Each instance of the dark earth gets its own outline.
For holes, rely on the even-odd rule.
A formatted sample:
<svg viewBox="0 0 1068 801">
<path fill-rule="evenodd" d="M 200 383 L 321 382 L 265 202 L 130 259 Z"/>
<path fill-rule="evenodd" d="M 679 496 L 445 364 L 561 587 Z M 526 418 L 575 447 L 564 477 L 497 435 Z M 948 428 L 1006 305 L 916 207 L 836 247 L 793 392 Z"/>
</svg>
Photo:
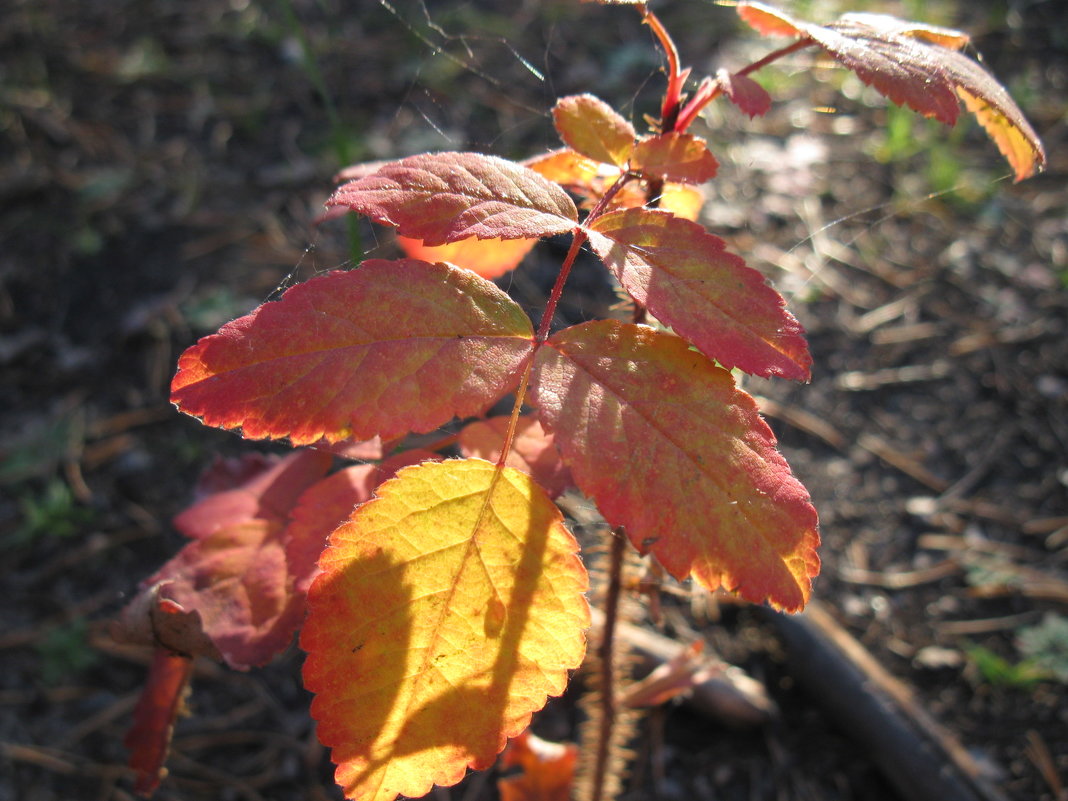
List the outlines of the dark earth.
<svg viewBox="0 0 1068 801">
<path fill-rule="evenodd" d="M 340 165 L 431 150 L 477 150 L 519 159 L 557 146 L 547 110 L 558 96 L 590 90 L 640 123 L 663 84 L 649 36 L 631 10 L 569 2 L 270 2 L 6 0 L 0 13 L 0 656 L 0 801 L 133 798 L 122 740 L 144 677 L 148 653 L 113 643 L 107 625 L 143 579 L 182 546 L 169 520 L 189 502 L 195 477 L 217 455 L 285 451 L 201 426 L 168 406 L 168 383 L 180 351 L 287 285 L 353 260 L 344 222 L 312 226 Z M 823 571 L 813 597 L 972 757 L 982 772 L 974 798 L 1068 800 L 1068 195 L 1065 180 L 1068 14 L 1061 0 L 863 4 L 865 8 L 962 28 L 1030 117 L 1051 158 L 1047 173 L 1014 186 L 995 148 L 971 120 L 951 130 L 890 107 L 842 70 L 812 64 L 804 52 L 763 76 L 777 101 L 769 117 L 752 122 L 732 108 L 714 107 L 700 130 L 723 165 L 708 189 L 704 222 L 780 288 L 807 329 L 816 365 L 812 384 L 747 380 L 821 514 Z M 855 726 L 829 712 L 839 691 L 803 679 L 811 654 L 789 649 L 774 615 L 724 599 L 688 598 L 670 594 L 661 628 L 686 640 L 698 636 L 765 686 L 779 713 L 763 726 L 739 730 L 673 702 L 640 724 L 627 799 L 903 799 L 888 777 L 916 766 L 883 767 Z M 160 799 L 340 799 L 309 717 L 296 647 L 266 668 L 243 674 L 199 663 L 187 717 L 180 720 Z M 776 46 L 743 29 L 731 9 L 692 0 L 656 5 L 696 74 L 745 65 Z M 594 266 L 574 276 L 562 323 L 607 314 L 618 298 Z M 561 255 L 551 242 L 500 284 L 526 304 L 542 302 Z M 569 738 L 576 688 L 534 722 L 545 736 Z M 431 795 L 432 799 L 496 798 L 493 773 Z M 789 5 L 792 12 L 825 22 L 847 7 L 816 1 Z M 367 253 L 393 255 L 387 233 L 361 228 Z"/>
</svg>

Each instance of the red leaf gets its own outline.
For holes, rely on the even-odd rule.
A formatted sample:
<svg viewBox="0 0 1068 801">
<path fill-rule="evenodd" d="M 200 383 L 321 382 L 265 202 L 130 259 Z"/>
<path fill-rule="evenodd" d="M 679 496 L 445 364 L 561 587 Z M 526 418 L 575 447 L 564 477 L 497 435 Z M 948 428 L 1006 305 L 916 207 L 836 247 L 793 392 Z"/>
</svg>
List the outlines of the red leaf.
<svg viewBox="0 0 1068 801">
<path fill-rule="evenodd" d="M 546 433 L 536 418 L 529 416 L 519 417 L 511 451 L 504 464 L 529 474 L 555 499 L 573 484 L 569 471 L 560 459 L 551 435 Z M 464 427 L 459 434 L 459 446 L 464 456 L 481 458 L 495 463 L 499 457 L 510 417 L 500 416 L 473 422 Z"/>
<path fill-rule="evenodd" d="M 538 352 L 532 377 L 533 399 L 582 492 L 593 498 L 611 526 L 624 526 L 635 547 L 652 553 L 678 580 L 690 576 L 710 590 L 722 585 L 750 600 L 793 611 L 803 608 L 819 565 L 817 519 L 805 488 L 792 476 L 752 398 L 735 388 L 731 375 L 691 349 L 681 338 L 644 327 L 611 321 L 585 323 L 557 333 Z"/>
<path fill-rule="evenodd" d="M 589 94 L 561 98 L 553 109 L 554 123 L 563 141 L 574 151 L 597 162 L 612 164 L 622 168 L 627 164 L 634 146 L 636 134 L 633 126 L 605 102 Z"/>
<path fill-rule="evenodd" d="M 524 770 L 521 774 L 497 780 L 501 801 L 569 801 L 573 785 L 578 753 L 577 745 L 551 742 L 538 737 L 527 729 L 510 741 L 501 759 L 502 768 L 518 766 Z"/>
<path fill-rule="evenodd" d="M 311 450 L 300 450 L 282 459 L 254 454 L 235 460 L 216 461 L 208 471 L 210 478 L 200 481 L 202 487 L 211 486 L 220 488 L 177 515 L 173 521 L 176 528 L 191 539 L 202 539 L 222 527 L 256 518 L 282 523 L 287 519 L 291 509 L 305 489 L 326 474 L 332 461 L 329 454 Z M 237 482 L 224 489 L 227 477 Z"/>
<path fill-rule="evenodd" d="M 378 465 L 366 464 L 352 466 L 339 471 L 309 488 L 300 498 L 292 512 L 292 519 L 284 534 L 285 554 L 289 572 L 293 577 L 293 590 L 304 594 L 317 572 L 317 561 L 325 546 L 329 536 L 351 513 L 356 506 L 370 499 L 374 488 L 380 482 Z"/>
<path fill-rule="evenodd" d="M 295 444 L 395 436 L 431 430 L 455 416 L 477 415 L 516 385 L 521 367 L 532 348 L 533 329 L 523 310 L 492 283 L 460 268 L 411 260 L 388 261 L 372 260 L 352 272 L 334 272 L 289 289 L 278 301 L 265 304 L 248 316 L 232 322 L 183 353 L 172 386 L 172 400 L 182 411 L 201 418 L 207 425 L 239 429 L 248 438 L 288 438 Z"/>
<path fill-rule="evenodd" d="M 717 73 L 717 81 L 725 96 L 743 112 L 751 118 L 764 115 L 769 111 L 772 101 L 771 97 L 761 85 L 747 76 L 743 75 L 732 74 L 721 68 Z"/>
<path fill-rule="evenodd" d="M 691 134 L 671 132 L 643 138 L 635 148 L 632 161 L 633 167 L 649 175 L 671 181 L 696 184 L 704 183 L 714 177 L 718 168 L 718 163 L 702 139 Z"/>
<path fill-rule="evenodd" d="M 421 240 L 427 245 L 439 245 L 471 237 L 513 239 L 549 236 L 568 232 L 576 226 L 577 212 L 573 202 L 560 188 L 526 167 L 500 158 L 473 153 L 438 153 L 418 155 L 384 165 L 376 172 L 340 187 L 327 202 L 327 207 L 343 207 L 368 216 L 378 223 L 395 227 L 401 235 Z"/>
<path fill-rule="evenodd" d="M 239 669 L 265 664 L 288 645 L 303 616 L 303 597 L 294 594 L 282 542 L 283 525 L 274 521 L 252 520 L 220 528 L 207 537 L 189 543 L 145 583 L 150 586 L 162 582 L 160 596 L 176 603 L 184 610 L 195 610 L 200 616 L 203 629 L 229 666 Z"/>
<path fill-rule="evenodd" d="M 193 660 L 156 647 L 148 678 L 134 710 L 133 723 L 124 740 L 124 745 L 130 750 L 129 767 L 137 773 L 133 791 L 146 798 L 153 794 L 165 773 L 164 765 L 169 749 L 174 724 L 181 708 L 192 673 Z"/>
<path fill-rule="evenodd" d="M 302 495 L 292 513 L 292 519 L 285 532 L 284 545 L 289 572 L 293 577 L 294 592 L 305 593 L 317 573 L 317 562 L 331 533 L 349 517 L 355 507 L 371 498 L 375 488 L 405 466 L 440 459 L 440 455 L 420 449 L 410 449 L 377 465 L 357 465 L 341 470 L 312 486 Z"/>
<path fill-rule="evenodd" d="M 737 5 L 739 15 L 762 34 L 797 36 L 811 39 L 860 78 L 898 105 L 905 105 L 922 114 L 952 125 L 959 116 L 959 95 L 977 117 L 1013 168 L 1017 182 L 1045 168 L 1046 155 L 1042 144 L 1020 110 L 1002 86 L 975 62 L 954 50 L 967 42 L 967 36 L 957 31 L 907 22 L 882 14 L 847 14 L 825 27 L 798 20 L 783 12 L 752 0 L 744 0 Z"/>
<path fill-rule="evenodd" d="M 799 322 L 786 310 L 784 299 L 739 257 L 726 251 L 724 242 L 697 224 L 658 210 L 633 209 L 609 213 L 595 220 L 588 230 L 591 246 L 628 292 L 658 318 L 705 353 L 727 367 L 736 367 L 753 374 L 807 380 L 812 361 Z"/>
</svg>

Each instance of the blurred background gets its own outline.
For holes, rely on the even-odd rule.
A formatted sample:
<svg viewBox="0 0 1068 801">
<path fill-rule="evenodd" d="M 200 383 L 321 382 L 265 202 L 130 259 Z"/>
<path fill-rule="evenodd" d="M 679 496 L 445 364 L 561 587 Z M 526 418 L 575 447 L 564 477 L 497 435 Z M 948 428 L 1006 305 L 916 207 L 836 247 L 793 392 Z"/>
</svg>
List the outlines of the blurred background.
<svg viewBox="0 0 1068 801">
<path fill-rule="evenodd" d="M 122 741 L 145 671 L 146 655 L 111 643 L 106 624 L 142 580 L 182 546 L 169 520 L 189 502 L 195 478 L 216 454 L 285 450 L 206 428 L 169 407 L 168 385 L 180 351 L 298 280 L 393 251 L 388 233 L 360 222 L 313 225 L 340 166 L 432 150 L 477 150 L 520 159 L 558 146 L 548 112 L 556 97 L 587 90 L 613 103 L 640 128 L 663 86 L 650 35 L 631 9 L 566 1 L 182 0 L 7 0 L 0 11 L 0 734 L 0 800 L 129 799 L 132 791 Z M 815 497 L 825 542 L 816 599 L 974 753 L 988 781 L 1009 799 L 1064 799 L 1068 770 L 1068 200 L 1065 177 L 1068 11 L 1060 0 L 842 2 L 784 2 L 790 13 L 824 23 L 845 10 L 878 11 L 966 30 L 984 64 L 1007 86 L 1047 145 L 1051 169 L 1017 186 L 993 145 L 970 118 L 951 130 L 888 104 L 850 74 L 798 54 L 757 75 L 776 101 L 769 116 L 752 122 L 732 107 L 714 104 L 698 127 L 723 166 L 707 190 L 704 222 L 779 287 L 808 331 L 816 363 L 811 386 L 749 379 L 793 467 Z M 892 799 L 897 796 L 849 731 L 829 721 L 820 698 L 795 680 L 796 665 L 767 616 L 714 599 L 683 605 L 685 624 L 764 684 L 780 709 L 773 722 L 738 734 L 678 706 L 658 713 L 638 739 L 633 798 Z M 243 675 L 201 664 L 159 799 L 340 799 L 311 726 L 296 648 L 268 668 Z M 744 28 L 731 8 L 697 0 L 653 4 L 697 76 L 746 65 L 779 45 Z M 543 298 L 560 257 L 550 242 L 499 284 L 530 305 Z M 617 298 L 604 276 L 594 268 L 576 275 L 563 314 L 572 321 L 605 314 Z M 438 792 L 433 798 L 494 798 L 492 780 Z"/>
</svg>

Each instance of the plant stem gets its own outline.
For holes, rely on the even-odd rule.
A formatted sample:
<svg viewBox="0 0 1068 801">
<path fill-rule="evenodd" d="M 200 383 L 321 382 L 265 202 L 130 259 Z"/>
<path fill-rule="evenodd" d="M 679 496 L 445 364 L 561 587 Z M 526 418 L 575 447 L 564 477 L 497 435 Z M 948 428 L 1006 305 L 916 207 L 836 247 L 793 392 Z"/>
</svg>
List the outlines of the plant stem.
<svg viewBox="0 0 1068 801">
<path fill-rule="evenodd" d="M 668 81 L 663 100 L 661 114 L 661 132 L 668 132 L 674 130 L 682 99 L 682 88 L 688 70 L 682 72 L 677 49 L 667 30 L 656 16 L 643 5 L 640 10 L 645 24 L 649 25 L 659 41 L 668 61 L 667 72 Z"/>
<path fill-rule="evenodd" d="M 600 679 L 599 686 L 601 709 L 590 796 L 592 801 L 601 801 L 610 762 L 613 730 L 616 718 L 616 701 L 614 653 L 615 632 L 618 615 L 622 584 L 622 567 L 626 541 L 622 527 L 613 530 L 610 542 L 609 569 L 609 579 L 604 606 L 604 622 L 598 652 Z"/>
<path fill-rule="evenodd" d="M 677 115 L 674 130 L 683 131 L 691 124 L 701 110 L 713 100 L 722 94 L 723 90 L 722 86 L 717 83 L 710 91 L 704 92 L 699 90 L 690 101 Z M 734 73 L 737 76 L 746 76 L 762 68 L 787 55 L 816 44 L 813 39 L 805 37 L 779 49 L 750 64 Z"/>
</svg>

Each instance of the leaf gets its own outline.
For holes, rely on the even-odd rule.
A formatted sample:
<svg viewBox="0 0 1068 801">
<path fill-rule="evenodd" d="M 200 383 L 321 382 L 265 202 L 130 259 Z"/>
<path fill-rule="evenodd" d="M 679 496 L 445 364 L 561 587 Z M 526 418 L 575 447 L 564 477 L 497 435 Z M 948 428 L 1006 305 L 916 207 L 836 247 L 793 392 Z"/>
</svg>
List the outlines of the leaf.
<svg viewBox="0 0 1068 801">
<path fill-rule="evenodd" d="M 250 454 L 238 459 L 216 460 L 199 482 L 202 489 L 215 488 L 212 492 L 176 516 L 173 522 L 176 528 L 191 539 L 203 539 L 222 527 L 256 518 L 283 523 L 300 495 L 311 485 L 326 474 L 333 461 L 328 454 L 311 450 L 300 450 L 283 458 Z"/>
<path fill-rule="evenodd" d="M 644 137 L 635 147 L 631 166 L 649 175 L 670 181 L 697 184 L 710 180 L 717 173 L 718 163 L 702 139 L 690 134 L 673 132 Z"/>
<path fill-rule="evenodd" d="M 395 475 L 396 471 L 406 466 L 440 458 L 437 454 L 416 448 L 405 451 L 377 465 L 372 464 L 358 465 L 343 469 L 310 487 L 301 497 L 293 510 L 290 523 L 285 532 L 284 545 L 289 573 L 293 576 L 293 590 L 305 594 L 318 570 L 317 563 L 331 533 L 348 518 L 354 508 L 370 499 L 374 490 L 379 484 Z"/>
<path fill-rule="evenodd" d="M 555 126 L 565 144 L 578 153 L 595 161 L 623 167 L 627 164 L 635 143 L 636 134 L 632 125 L 622 117 L 607 103 L 589 94 L 564 97 L 558 101 L 552 111 Z"/>
<path fill-rule="evenodd" d="M 427 245 L 439 245 L 471 237 L 512 239 L 542 237 L 565 233 L 573 229 L 577 220 L 577 209 L 565 192 L 530 169 L 506 160 L 481 154 L 447 152 L 418 155 L 384 165 L 375 172 L 338 188 L 326 204 L 328 209 L 342 207 L 370 217 L 376 222 L 397 228 L 399 234 L 421 240 Z"/>
<path fill-rule="evenodd" d="M 166 649 L 158 647 L 154 650 L 148 678 L 133 713 L 133 723 L 124 740 L 124 744 L 130 752 L 128 764 L 135 773 L 134 792 L 143 797 L 151 797 L 165 774 L 164 766 L 169 749 L 174 725 L 187 692 L 193 666 L 192 659 L 172 653 Z"/>
<path fill-rule="evenodd" d="M 416 239 L 398 236 L 397 241 L 408 257 L 434 262 L 438 261 L 447 262 L 471 271 L 487 279 L 494 279 L 516 268 L 537 242 L 537 239 L 467 239 L 443 245 L 429 246 Z"/>
<path fill-rule="evenodd" d="M 518 421 L 512 447 L 506 461 L 506 465 L 527 473 L 555 499 L 573 484 L 569 471 L 561 460 L 553 442 L 552 436 L 546 433 L 537 419 L 532 416 L 521 416 Z M 510 416 L 499 416 L 469 423 L 460 431 L 458 444 L 464 456 L 481 458 L 491 462 L 497 462 L 510 420 Z"/>
<path fill-rule="evenodd" d="M 455 416 L 477 415 L 516 385 L 521 367 L 532 348 L 533 329 L 521 308 L 490 282 L 454 266 L 410 260 L 370 260 L 354 271 L 329 273 L 289 289 L 278 301 L 267 303 L 193 346 L 182 355 L 172 386 L 172 401 L 184 412 L 201 418 L 206 425 L 240 429 L 247 438 L 289 438 L 294 445 L 391 436 L 429 431 Z"/>
<path fill-rule="evenodd" d="M 275 521 L 255 519 L 222 527 L 205 538 L 191 542 L 147 581 L 148 585 L 164 582 L 159 595 L 186 610 L 195 610 L 200 616 L 203 629 L 229 666 L 239 670 L 265 664 L 288 645 L 303 616 L 303 598 L 294 597 L 282 540 L 283 526 Z"/>
<path fill-rule="evenodd" d="M 696 223 L 653 209 L 633 209 L 608 213 L 589 225 L 590 245 L 633 298 L 649 308 L 650 312 L 706 354 L 728 367 L 736 367 L 753 374 L 808 380 L 812 361 L 799 322 L 786 310 L 783 298 L 767 284 L 760 273 L 746 266 L 741 258 L 725 250 L 725 243 Z"/>
<path fill-rule="evenodd" d="M 816 513 L 805 490 L 775 448 L 775 437 L 760 417 L 752 398 L 735 388 L 731 374 L 713 364 L 678 337 L 640 326 L 608 320 L 578 325 L 555 334 L 537 353 L 532 379 L 533 400 L 582 492 L 594 499 L 610 526 L 624 526 L 632 542 L 643 552 L 650 551 L 678 580 L 690 576 L 710 590 L 722 585 L 749 600 L 794 612 L 802 608 L 810 595 L 811 581 L 818 571 Z"/>
<path fill-rule="evenodd" d="M 959 97 L 977 117 L 1014 170 L 1017 182 L 1046 167 L 1046 154 L 1038 137 L 1018 107 L 1002 86 L 975 62 L 955 51 L 969 40 L 958 31 L 902 21 L 882 14 L 847 14 L 825 27 L 798 20 L 781 11 L 751 0 L 744 0 L 737 5 L 739 15 L 761 34 L 808 37 L 861 79 L 898 105 L 906 105 L 925 116 L 953 125 L 959 116 Z"/>
<path fill-rule="evenodd" d="M 507 777 L 497 780 L 501 801 L 570 801 L 578 755 L 578 745 L 552 742 L 538 737 L 528 729 L 510 741 L 502 757 L 502 768 L 522 767 L 523 773 Z"/>
<path fill-rule="evenodd" d="M 717 81 L 725 96 L 743 112 L 751 118 L 765 115 L 770 109 L 772 101 L 771 97 L 765 89 L 754 80 L 744 75 L 732 74 L 721 68 L 717 73 Z"/>
<path fill-rule="evenodd" d="M 309 613 L 300 641 L 308 656 L 304 666 L 305 686 L 317 695 L 311 705 L 321 742 L 333 749 L 336 777 L 348 798 L 390 800 L 399 795 L 422 797 L 434 783 L 450 786 L 462 778 L 467 767 L 487 768 L 510 736 L 518 735 L 549 696 L 563 692 L 569 670 L 579 666 L 585 650 L 583 630 L 589 626 L 586 573 L 575 553 L 578 547 L 549 498 L 525 474 L 478 460 L 454 460 L 406 468 L 379 488 L 375 499 L 357 508 L 348 522 L 335 531 L 319 563 L 322 570 L 309 591 Z"/>
<path fill-rule="evenodd" d="M 668 182 L 664 184 L 659 200 L 658 208 L 679 217 L 693 221 L 696 221 L 704 204 L 704 196 L 699 189 L 684 184 Z"/>
</svg>

